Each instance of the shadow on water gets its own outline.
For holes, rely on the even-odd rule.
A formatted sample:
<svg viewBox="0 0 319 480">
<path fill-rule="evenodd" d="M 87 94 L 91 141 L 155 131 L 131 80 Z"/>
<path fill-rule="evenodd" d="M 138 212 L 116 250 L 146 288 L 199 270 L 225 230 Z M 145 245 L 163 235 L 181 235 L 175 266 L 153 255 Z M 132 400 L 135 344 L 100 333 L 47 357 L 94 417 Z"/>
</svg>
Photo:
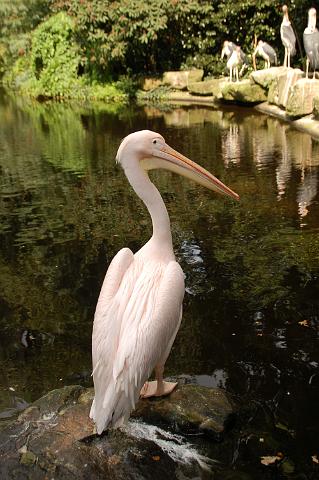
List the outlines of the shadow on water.
<svg viewBox="0 0 319 480">
<path fill-rule="evenodd" d="M 184 179 L 165 172 L 155 172 L 152 177 L 162 193 L 171 217 L 176 255 L 185 272 L 187 289 L 183 323 L 167 365 L 167 372 L 207 386 L 221 386 L 241 399 L 254 404 L 265 420 L 255 434 L 246 429 L 243 441 L 251 448 L 269 433 L 263 431 L 266 417 L 269 430 L 285 437 L 286 454 L 294 459 L 291 472 L 313 467 L 311 456 L 318 454 L 319 420 L 318 322 L 319 228 L 318 182 L 319 178 L 319 143 L 278 120 L 264 116 L 252 110 L 219 110 L 203 107 L 164 109 L 149 106 L 116 110 L 101 105 L 37 104 L 1 95 L 0 100 L 0 239 L 0 296 L 1 330 L 0 357 L 0 406 L 3 418 L 49 390 L 70 383 L 91 384 L 90 338 L 93 313 L 102 279 L 113 255 L 124 245 L 136 250 L 148 239 L 151 229 L 150 221 L 141 202 L 132 192 L 114 159 L 120 140 L 131 131 L 146 128 L 161 132 L 169 144 L 204 166 L 241 195 L 241 202 L 237 204 L 204 190 Z M 280 444 L 273 440 L 273 451 Z"/>
</svg>

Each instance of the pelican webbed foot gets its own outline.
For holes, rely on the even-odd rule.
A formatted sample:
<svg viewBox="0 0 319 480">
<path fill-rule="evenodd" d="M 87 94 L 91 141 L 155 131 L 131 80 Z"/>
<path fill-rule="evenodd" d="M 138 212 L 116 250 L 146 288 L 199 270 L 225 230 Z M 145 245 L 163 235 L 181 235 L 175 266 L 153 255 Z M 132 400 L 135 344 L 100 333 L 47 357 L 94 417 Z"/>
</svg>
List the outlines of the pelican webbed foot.
<svg viewBox="0 0 319 480">
<path fill-rule="evenodd" d="M 172 382 L 167 382 L 163 381 L 161 382 L 155 381 L 151 381 L 149 382 L 145 382 L 145 383 L 141 390 L 140 395 L 141 398 L 159 397 L 169 395 L 176 387 L 178 383 Z"/>
</svg>

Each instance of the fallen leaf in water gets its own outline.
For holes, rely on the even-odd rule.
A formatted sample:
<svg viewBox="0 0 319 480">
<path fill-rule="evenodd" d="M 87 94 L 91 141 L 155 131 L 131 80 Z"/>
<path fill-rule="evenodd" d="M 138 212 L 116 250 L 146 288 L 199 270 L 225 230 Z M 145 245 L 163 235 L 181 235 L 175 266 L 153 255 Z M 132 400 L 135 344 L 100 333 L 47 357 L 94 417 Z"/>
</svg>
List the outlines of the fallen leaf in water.
<svg viewBox="0 0 319 480">
<path fill-rule="evenodd" d="M 313 455 L 312 457 L 312 461 L 317 464 L 319 464 L 319 461 L 317 455 Z"/>
<path fill-rule="evenodd" d="M 308 320 L 304 320 L 297 323 L 302 326 L 309 327 L 309 325 Z"/>
<path fill-rule="evenodd" d="M 160 456 L 156 455 L 157 456 L 152 456 L 152 459 L 155 461 L 159 461 L 160 460 Z"/>
<path fill-rule="evenodd" d="M 262 464 L 267 466 L 273 464 L 277 461 L 281 459 L 282 457 L 277 455 L 275 456 L 263 456 L 259 458 L 261 458 L 261 462 Z"/>
</svg>

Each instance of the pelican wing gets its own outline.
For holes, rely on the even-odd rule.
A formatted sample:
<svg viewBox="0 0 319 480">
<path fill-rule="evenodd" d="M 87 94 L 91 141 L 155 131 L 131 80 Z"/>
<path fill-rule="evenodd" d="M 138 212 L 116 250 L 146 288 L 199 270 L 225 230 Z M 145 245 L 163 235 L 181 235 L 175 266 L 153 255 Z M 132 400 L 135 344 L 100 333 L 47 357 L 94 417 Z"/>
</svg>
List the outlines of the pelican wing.
<svg viewBox="0 0 319 480">
<path fill-rule="evenodd" d="M 184 293 L 184 274 L 175 260 L 167 264 L 156 262 L 143 263 L 135 258 L 129 263 L 130 256 L 126 253 L 119 263 L 128 266 L 125 272 L 112 266 L 112 270 L 116 272 L 114 276 L 108 272 L 100 296 L 94 321 L 93 338 L 93 372 L 95 391 L 95 396 L 90 415 L 96 423 L 99 434 L 110 424 L 116 426 L 127 420 L 139 397 L 140 389 L 158 362 L 162 359 L 172 338 L 175 334 L 180 320 L 181 307 Z M 113 287 L 118 286 L 117 290 Z"/>
</svg>

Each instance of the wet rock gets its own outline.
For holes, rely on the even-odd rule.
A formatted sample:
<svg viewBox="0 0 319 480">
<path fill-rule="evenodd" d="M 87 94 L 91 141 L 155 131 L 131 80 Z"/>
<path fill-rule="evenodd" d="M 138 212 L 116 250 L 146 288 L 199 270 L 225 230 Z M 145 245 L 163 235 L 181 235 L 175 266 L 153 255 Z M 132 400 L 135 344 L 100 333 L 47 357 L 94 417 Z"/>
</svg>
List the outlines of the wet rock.
<svg viewBox="0 0 319 480">
<path fill-rule="evenodd" d="M 88 416 L 94 390 L 76 386 L 71 386 L 52 391 L 28 407 L 17 419 L 0 431 L 0 478 L 23 478 L 35 480 L 44 478 L 65 479 L 155 479 L 213 479 L 213 473 L 210 469 L 211 461 L 203 455 L 184 437 L 171 431 L 204 432 L 215 438 L 220 439 L 233 411 L 232 403 L 221 390 L 188 385 L 180 386 L 168 399 L 143 400 L 139 402 L 137 410 L 127 426 L 120 430 L 109 431 L 100 436 L 94 434 L 94 427 Z M 165 430 L 159 426 L 145 422 L 154 420 L 159 424 L 171 427 Z"/>
<path fill-rule="evenodd" d="M 275 77 L 269 87 L 268 96 L 268 102 L 284 108 L 286 107 L 290 90 L 296 83 L 300 79 L 303 77 L 304 73 L 301 69 L 282 68 Z"/>
<path fill-rule="evenodd" d="M 221 86 L 221 93 L 223 100 L 234 102 L 241 104 L 255 104 L 263 102 L 266 100 L 266 94 L 263 88 L 258 85 L 250 80 L 246 79 L 239 82 L 224 82 Z"/>
<path fill-rule="evenodd" d="M 186 433 L 204 432 L 216 440 L 220 440 L 225 429 L 232 423 L 233 415 L 233 407 L 230 400 L 222 389 L 211 389 L 194 385 L 182 385 L 173 392 L 169 397 L 165 398 L 153 399 L 140 401 L 133 415 L 149 423 L 154 423 L 172 427 L 176 430 Z"/>
<path fill-rule="evenodd" d="M 201 81 L 204 73 L 203 70 L 197 69 L 186 71 L 174 71 L 164 72 L 163 77 L 163 84 L 171 87 L 178 90 L 186 90 L 189 84 Z"/>
</svg>

